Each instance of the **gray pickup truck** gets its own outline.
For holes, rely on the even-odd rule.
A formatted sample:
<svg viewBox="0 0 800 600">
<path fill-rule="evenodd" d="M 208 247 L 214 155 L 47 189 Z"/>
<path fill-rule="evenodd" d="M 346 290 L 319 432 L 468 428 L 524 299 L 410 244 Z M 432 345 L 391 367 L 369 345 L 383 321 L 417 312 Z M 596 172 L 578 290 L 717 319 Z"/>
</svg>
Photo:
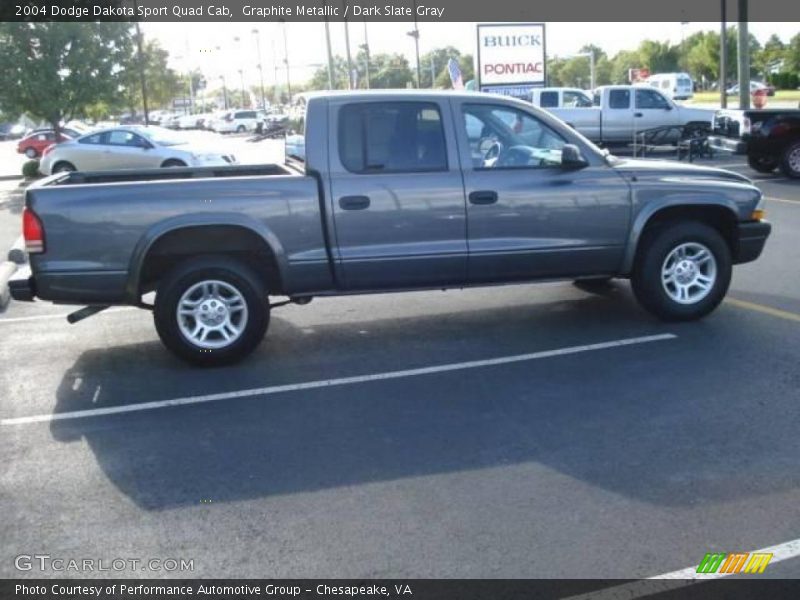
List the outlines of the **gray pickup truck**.
<svg viewBox="0 0 800 600">
<path fill-rule="evenodd" d="M 284 296 L 302 305 L 316 296 L 472 286 L 541 280 L 630 277 L 636 297 L 651 313 L 668 320 L 694 320 L 712 311 L 727 293 L 732 265 L 757 259 L 771 230 L 763 219 L 762 193 L 744 177 L 727 171 L 669 162 L 618 159 L 601 150 L 560 120 L 528 104 L 482 93 L 392 92 L 326 93 L 307 102 L 305 161 L 274 165 L 57 174 L 28 189 L 22 225 L 31 267 L 9 284 L 14 299 L 88 305 L 70 316 L 73 322 L 111 305 L 126 304 L 153 310 L 157 332 L 167 347 L 186 360 L 207 365 L 229 363 L 250 353 L 262 339 L 269 322 L 270 296 Z"/>
</svg>

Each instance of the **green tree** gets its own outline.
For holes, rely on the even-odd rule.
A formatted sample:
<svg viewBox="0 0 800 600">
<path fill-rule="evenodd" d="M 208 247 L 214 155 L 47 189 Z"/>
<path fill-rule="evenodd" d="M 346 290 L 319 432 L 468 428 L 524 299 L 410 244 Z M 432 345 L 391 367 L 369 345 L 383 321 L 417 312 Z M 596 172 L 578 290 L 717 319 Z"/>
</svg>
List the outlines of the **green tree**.
<svg viewBox="0 0 800 600">
<path fill-rule="evenodd" d="M 409 82 L 413 81 L 413 76 L 407 59 L 399 54 L 376 54 L 370 56 L 370 87 L 377 89 L 405 88 Z M 333 58 L 334 66 L 334 88 L 339 89 L 347 89 L 348 85 L 347 60 L 339 56 Z M 325 65 L 317 69 L 308 84 L 308 89 L 313 90 L 329 89 L 328 74 L 328 67 Z M 357 72 L 357 83 L 359 88 L 366 88 L 366 56 L 362 49 L 353 59 L 353 67 Z"/>
<path fill-rule="evenodd" d="M 142 59 L 137 54 L 127 60 L 121 75 L 122 81 L 121 90 L 124 100 L 124 107 L 132 112 L 143 109 L 143 103 L 139 60 L 143 67 L 146 83 L 149 109 L 168 106 L 175 97 L 184 94 L 188 88 L 188 84 L 172 69 L 168 67 L 168 52 L 162 48 L 155 39 L 143 43 Z M 200 76 L 199 72 L 194 74 L 196 87 Z"/>
<path fill-rule="evenodd" d="M 800 73 L 800 32 L 792 37 L 785 50 L 784 58 L 785 62 L 783 70 L 789 72 Z"/>
<path fill-rule="evenodd" d="M 125 66 L 130 62 L 133 52 L 133 37 L 131 27 L 128 23 L 18 23 L 2 22 L 0 26 L 0 108 L 17 116 L 24 113 L 47 121 L 59 132 L 60 124 L 86 112 L 88 108 L 100 102 L 114 104 L 119 101 Z"/>
</svg>

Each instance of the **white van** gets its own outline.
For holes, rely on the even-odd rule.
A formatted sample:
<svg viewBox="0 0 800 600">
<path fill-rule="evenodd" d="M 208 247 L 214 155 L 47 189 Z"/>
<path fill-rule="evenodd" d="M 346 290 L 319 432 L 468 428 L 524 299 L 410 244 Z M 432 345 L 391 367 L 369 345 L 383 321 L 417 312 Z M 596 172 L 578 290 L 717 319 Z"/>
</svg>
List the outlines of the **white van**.
<svg viewBox="0 0 800 600">
<path fill-rule="evenodd" d="M 585 91 L 577 88 L 557 87 L 547 87 L 545 88 L 534 88 L 532 91 L 532 105 L 542 108 L 587 108 L 592 106 L 592 97 Z"/>
<path fill-rule="evenodd" d="M 686 73 L 665 73 L 652 75 L 647 80 L 647 84 L 659 90 L 666 95 L 677 100 L 685 100 L 693 97 L 693 82 L 690 76 Z"/>
</svg>

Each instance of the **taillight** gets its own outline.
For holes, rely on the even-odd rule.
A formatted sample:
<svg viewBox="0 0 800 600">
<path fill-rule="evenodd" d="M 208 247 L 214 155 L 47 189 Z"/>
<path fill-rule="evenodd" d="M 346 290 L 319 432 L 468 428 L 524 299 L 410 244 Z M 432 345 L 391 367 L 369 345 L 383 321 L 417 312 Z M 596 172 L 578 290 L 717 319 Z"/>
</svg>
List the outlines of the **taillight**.
<svg viewBox="0 0 800 600">
<path fill-rule="evenodd" d="M 33 211 L 26 207 L 23 211 L 23 236 L 25 243 L 25 249 L 29 254 L 38 253 L 43 253 L 45 249 L 44 240 L 44 229 L 38 216 Z"/>
</svg>

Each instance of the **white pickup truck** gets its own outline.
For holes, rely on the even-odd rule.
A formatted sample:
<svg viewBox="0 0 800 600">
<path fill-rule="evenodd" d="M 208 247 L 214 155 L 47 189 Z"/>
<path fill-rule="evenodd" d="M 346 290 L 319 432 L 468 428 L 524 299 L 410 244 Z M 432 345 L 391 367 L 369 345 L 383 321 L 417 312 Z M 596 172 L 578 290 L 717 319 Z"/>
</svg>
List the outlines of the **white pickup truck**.
<svg viewBox="0 0 800 600">
<path fill-rule="evenodd" d="M 567 123 L 595 143 L 608 144 L 631 143 L 636 132 L 663 127 L 675 127 L 662 138 L 666 141 L 677 141 L 681 135 L 681 127 L 685 136 L 691 136 L 694 131 L 710 131 L 715 110 L 689 108 L 676 103 L 659 91 L 648 86 L 614 85 L 600 87 L 595 90 L 592 107 L 576 108 L 547 108 L 550 112 Z"/>
</svg>

